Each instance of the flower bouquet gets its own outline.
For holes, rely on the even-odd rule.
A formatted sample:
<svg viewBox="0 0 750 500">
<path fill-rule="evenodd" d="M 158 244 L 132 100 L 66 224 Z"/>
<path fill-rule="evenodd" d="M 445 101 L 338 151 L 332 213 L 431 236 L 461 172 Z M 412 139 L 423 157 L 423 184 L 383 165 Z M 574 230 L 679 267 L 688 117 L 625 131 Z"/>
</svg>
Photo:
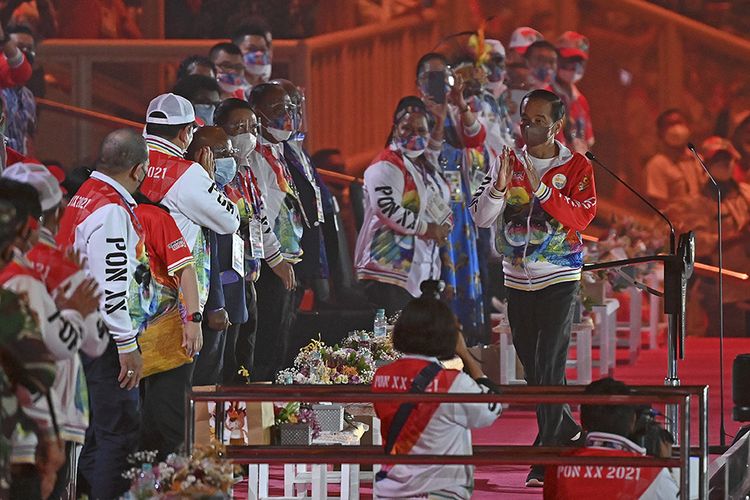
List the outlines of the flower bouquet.
<svg viewBox="0 0 750 500">
<path fill-rule="evenodd" d="M 363 348 L 369 349 L 376 366 L 394 361 L 402 355 L 395 350 L 390 336 L 378 337 L 371 332 L 363 330 L 359 330 L 351 333 L 342 343 L 342 347 L 358 350 Z"/>
<path fill-rule="evenodd" d="M 282 384 L 366 384 L 372 381 L 374 362 L 372 352 L 367 347 L 352 348 L 348 347 L 328 346 L 319 340 L 315 340 L 301 349 L 294 362 L 293 367 L 280 371 L 277 376 L 276 382 Z"/>
<path fill-rule="evenodd" d="M 125 494 L 124 499 L 165 499 L 230 498 L 230 490 L 234 480 L 234 465 L 224 457 L 223 448 L 211 446 L 197 449 L 188 457 L 171 453 L 164 461 L 156 463 L 157 451 L 143 451 L 132 454 L 127 458 L 131 467 L 122 476 L 131 481 L 131 489 Z"/>
</svg>

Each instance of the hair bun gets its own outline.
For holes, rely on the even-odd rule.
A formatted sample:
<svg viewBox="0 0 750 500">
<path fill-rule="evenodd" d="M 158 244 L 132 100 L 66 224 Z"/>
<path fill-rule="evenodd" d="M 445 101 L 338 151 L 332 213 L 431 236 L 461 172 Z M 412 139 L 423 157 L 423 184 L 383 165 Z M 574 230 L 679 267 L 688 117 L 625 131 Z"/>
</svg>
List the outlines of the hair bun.
<svg viewBox="0 0 750 500">
<path fill-rule="evenodd" d="M 441 295 L 445 288 L 445 282 L 441 280 L 426 280 L 420 283 L 420 290 L 422 293 L 422 297 L 434 298 L 439 300 Z"/>
</svg>

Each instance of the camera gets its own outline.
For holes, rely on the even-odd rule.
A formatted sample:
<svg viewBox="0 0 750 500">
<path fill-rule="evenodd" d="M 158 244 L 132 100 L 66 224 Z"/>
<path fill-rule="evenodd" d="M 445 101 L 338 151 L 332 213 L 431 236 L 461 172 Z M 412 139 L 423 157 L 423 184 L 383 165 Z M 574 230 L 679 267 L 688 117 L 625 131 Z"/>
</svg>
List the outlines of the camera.
<svg viewBox="0 0 750 500">
<path fill-rule="evenodd" d="M 647 450 L 646 453 L 651 456 L 666 458 L 671 456 L 671 450 L 674 440 L 672 434 L 668 431 L 657 421 L 657 416 L 664 416 L 650 406 L 641 406 L 636 408 L 636 419 L 635 428 L 629 439 Z"/>
</svg>

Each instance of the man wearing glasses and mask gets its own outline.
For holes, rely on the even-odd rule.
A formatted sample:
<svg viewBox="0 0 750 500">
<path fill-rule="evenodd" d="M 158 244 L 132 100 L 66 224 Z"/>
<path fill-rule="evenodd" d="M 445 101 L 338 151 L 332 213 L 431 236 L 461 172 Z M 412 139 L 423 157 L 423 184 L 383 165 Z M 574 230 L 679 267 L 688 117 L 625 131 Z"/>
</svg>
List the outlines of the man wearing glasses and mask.
<svg viewBox="0 0 750 500">
<path fill-rule="evenodd" d="M 266 83 L 253 87 L 249 101 L 262 127 L 255 150 L 249 156 L 250 169 L 257 179 L 262 194 L 269 223 L 280 246 L 279 251 L 272 255 L 266 255 L 257 283 L 259 316 L 256 340 L 255 371 L 253 378 L 257 380 L 271 380 L 277 370 L 283 368 L 290 332 L 296 316 L 297 307 L 294 290 L 297 285 L 293 266 L 303 259 L 302 237 L 304 229 L 313 213 L 306 216 L 297 187 L 292 177 L 284 152 L 284 142 L 290 139 L 293 133 L 293 114 L 295 107 L 290 97 L 280 84 Z"/>
</svg>

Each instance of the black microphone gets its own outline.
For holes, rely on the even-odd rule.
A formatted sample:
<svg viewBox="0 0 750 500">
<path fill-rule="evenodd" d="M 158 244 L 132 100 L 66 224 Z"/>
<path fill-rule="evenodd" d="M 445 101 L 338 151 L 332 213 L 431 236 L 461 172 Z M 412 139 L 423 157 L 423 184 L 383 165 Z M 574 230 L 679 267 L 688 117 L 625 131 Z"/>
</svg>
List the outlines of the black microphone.
<svg viewBox="0 0 750 500">
<path fill-rule="evenodd" d="M 591 151 L 587 151 L 585 155 L 590 161 L 594 162 L 602 168 L 634 194 L 663 219 L 668 225 L 670 229 L 670 254 L 675 254 L 676 248 L 675 230 L 673 224 L 665 214 L 657 208 L 647 199 L 620 177 L 601 162 Z"/>
<path fill-rule="evenodd" d="M 696 150 L 694 144 L 688 143 L 687 147 L 691 151 L 702 167 L 713 185 L 717 195 L 717 219 L 718 241 L 719 293 L 719 307 L 720 371 L 720 442 L 721 446 L 726 446 L 725 438 L 726 434 L 725 430 L 724 411 L 724 327 L 723 286 L 723 252 L 722 231 L 721 208 L 721 190 L 718 184 L 711 174 L 704 161 Z"/>
</svg>

